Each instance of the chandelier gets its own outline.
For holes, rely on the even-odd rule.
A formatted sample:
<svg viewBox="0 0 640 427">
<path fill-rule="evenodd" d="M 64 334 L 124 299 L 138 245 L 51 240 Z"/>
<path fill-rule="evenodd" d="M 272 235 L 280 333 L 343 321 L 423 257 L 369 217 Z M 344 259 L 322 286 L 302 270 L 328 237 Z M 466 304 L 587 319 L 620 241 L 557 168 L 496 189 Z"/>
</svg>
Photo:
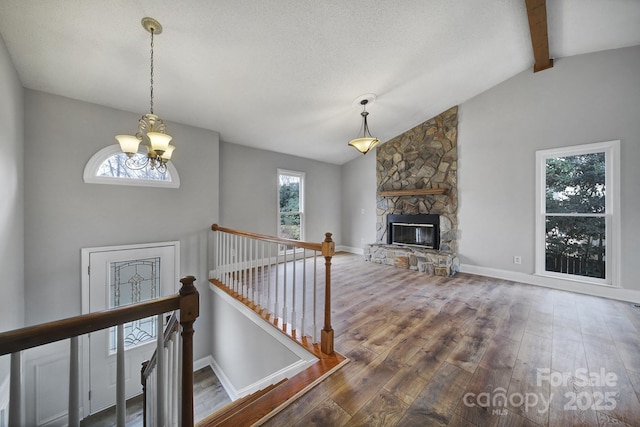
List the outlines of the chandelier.
<svg viewBox="0 0 640 427">
<path fill-rule="evenodd" d="M 163 174 L 166 172 L 166 164 L 170 159 L 175 147 L 169 143 L 173 138 L 166 133 L 165 124 L 154 112 L 154 92 L 153 88 L 154 78 L 154 35 L 162 33 L 162 26 L 154 18 L 144 17 L 141 22 L 143 28 L 151 34 L 150 63 L 150 112 L 142 116 L 138 123 L 138 132 L 134 135 L 115 135 L 123 153 L 127 155 L 125 166 L 130 169 L 139 170 L 148 166 Z M 146 148 L 146 156 L 136 156 L 141 142 Z"/>
<path fill-rule="evenodd" d="M 364 96 L 360 103 L 363 107 L 363 111 L 360 113 L 363 119 L 362 132 L 362 136 L 351 140 L 348 144 L 363 154 L 365 154 L 376 146 L 381 142 L 376 138 L 372 136 L 369 130 L 367 121 L 367 117 L 369 113 L 366 110 L 366 106 L 369 102 L 370 98 L 373 102 L 373 97 Z"/>
</svg>

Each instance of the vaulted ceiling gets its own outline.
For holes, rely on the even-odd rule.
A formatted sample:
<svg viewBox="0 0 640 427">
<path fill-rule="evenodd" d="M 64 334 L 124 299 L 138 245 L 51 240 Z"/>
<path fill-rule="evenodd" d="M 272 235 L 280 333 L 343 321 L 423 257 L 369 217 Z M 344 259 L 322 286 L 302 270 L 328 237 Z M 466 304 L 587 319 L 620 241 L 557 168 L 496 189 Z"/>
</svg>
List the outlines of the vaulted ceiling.
<svg viewBox="0 0 640 427">
<path fill-rule="evenodd" d="M 341 164 L 361 155 L 346 144 L 360 132 L 360 106 L 353 103 L 362 94 L 373 93 L 378 97 L 368 109 L 370 129 L 382 142 L 455 105 L 460 103 L 525 70 L 533 69 L 534 59 L 525 0 L 193 0 L 0 0 L 0 31 L 24 87 L 143 114 L 149 110 L 149 34 L 141 27 L 140 20 L 147 15 L 158 20 L 165 30 L 155 38 L 155 112 L 164 119 L 218 131 L 225 141 Z M 556 59 L 573 55 L 640 44 L 640 0 L 548 0 L 547 9 L 550 58 Z M 104 135 L 105 145 L 115 142 L 110 135 Z M 182 141 L 176 140 L 177 156 Z"/>
</svg>

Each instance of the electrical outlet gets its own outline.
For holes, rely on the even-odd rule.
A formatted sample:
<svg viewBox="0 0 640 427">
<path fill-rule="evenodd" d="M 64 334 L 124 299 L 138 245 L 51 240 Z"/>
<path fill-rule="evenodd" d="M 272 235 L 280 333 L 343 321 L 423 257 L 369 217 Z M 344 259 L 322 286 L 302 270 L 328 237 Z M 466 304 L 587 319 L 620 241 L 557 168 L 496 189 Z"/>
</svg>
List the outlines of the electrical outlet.
<svg viewBox="0 0 640 427">
<path fill-rule="evenodd" d="M 363 209 L 365 208 L 361 209 L 361 215 L 364 215 L 365 213 L 365 209 Z"/>
<path fill-rule="evenodd" d="M 521 256 L 514 256 L 513 259 L 514 264 L 522 264 L 522 260 Z"/>
</svg>

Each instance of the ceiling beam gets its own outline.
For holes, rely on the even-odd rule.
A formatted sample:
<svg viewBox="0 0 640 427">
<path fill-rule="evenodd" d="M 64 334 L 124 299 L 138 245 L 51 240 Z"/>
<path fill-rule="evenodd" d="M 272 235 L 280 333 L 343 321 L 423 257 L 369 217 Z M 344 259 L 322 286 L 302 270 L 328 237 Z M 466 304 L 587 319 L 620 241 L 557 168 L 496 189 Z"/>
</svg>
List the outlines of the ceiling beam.
<svg viewBox="0 0 640 427">
<path fill-rule="evenodd" d="M 534 57 L 535 62 L 533 69 L 534 73 L 540 71 L 553 67 L 553 60 L 549 56 L 549 50 L 546 7 L 546 0 L 525 0 L 529 24 Z"/>
</svg>

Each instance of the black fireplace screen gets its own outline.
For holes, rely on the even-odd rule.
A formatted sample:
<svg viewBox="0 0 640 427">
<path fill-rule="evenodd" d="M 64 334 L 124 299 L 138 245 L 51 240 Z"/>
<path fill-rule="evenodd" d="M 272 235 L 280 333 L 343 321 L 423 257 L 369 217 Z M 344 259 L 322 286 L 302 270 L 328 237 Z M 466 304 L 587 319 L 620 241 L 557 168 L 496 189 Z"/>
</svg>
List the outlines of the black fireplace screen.
<svg viewBox="0 0 640 427">
<path fill-rule="evenodd" d="M 387 215 L 388 244 L 393 244 L 417 246 L 434 249 L 439 249 L 439 215 L 433 214 L 421 214 L 417 215 Z"/>
</svg>

